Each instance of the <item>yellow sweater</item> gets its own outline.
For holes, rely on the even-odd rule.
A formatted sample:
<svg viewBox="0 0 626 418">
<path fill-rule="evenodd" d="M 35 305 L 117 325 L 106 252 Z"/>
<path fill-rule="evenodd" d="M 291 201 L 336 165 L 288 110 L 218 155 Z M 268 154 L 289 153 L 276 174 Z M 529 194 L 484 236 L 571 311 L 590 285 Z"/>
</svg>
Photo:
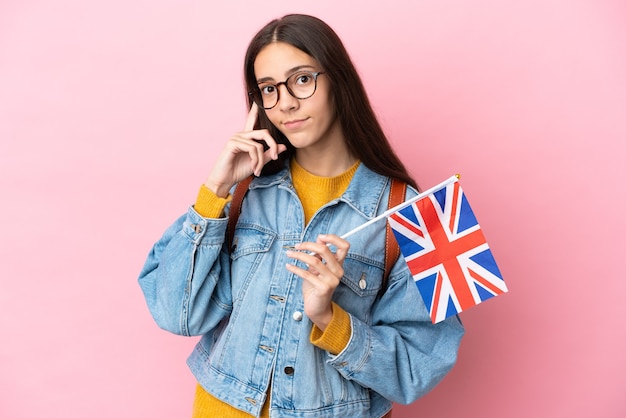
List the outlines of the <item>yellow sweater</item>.
<svg viewBox="0 0 626 418">
<path fill-rule="evenodd" d="M 293 159 L 290 166 L 294 186 L 303 206 L 306 224 L 321 206 L 338 197 L 345 191 L 358 167 L 358 161 L 347 171 L 336 177 L 319 177 L 308 172 Z M 349 315 L 340 307 L 333 303 L 333 316 L 331 322 L 324 331 L 313 325 L 310 336 L 310 342 L 316 346 L 333 354 L 337 354 L 342 351 L 349 341 L 351 334 L 351 327 Z M 214 397 L 198 384 L 196 390 L 193 408 L 192 418 L 207 418 L 211 417 L 232 418 L 249 418 L 249 415 Z M 223 208 L 233 197 L 219 198 L 204 185 L 200 189 L 194 208 L 202 217 L 215 218 L 223 216 Z M 261 416 L 263 418 L 269 417 L 269 402 L 265 402 Z"/>
</svg>

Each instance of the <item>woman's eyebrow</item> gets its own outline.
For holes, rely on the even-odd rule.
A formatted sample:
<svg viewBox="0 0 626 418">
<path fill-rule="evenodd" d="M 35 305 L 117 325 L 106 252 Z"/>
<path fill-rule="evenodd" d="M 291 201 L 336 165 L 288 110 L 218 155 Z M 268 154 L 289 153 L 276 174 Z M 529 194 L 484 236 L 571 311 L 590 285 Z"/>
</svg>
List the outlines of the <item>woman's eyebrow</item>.
<svg viewBox="0 0 626 418">
<path fill-rule="evenodd" d="M 299 65 L 294 67 L 293 67 L 285 72 L 285 77 L 287 77 L 302 69 L 312 69 L 316 68 L 312 65 Z M 264 78 L 257 79 L 257 84 L 259 83 L 275 81 L 272 77 L 262 77 Z"/>
</svg>

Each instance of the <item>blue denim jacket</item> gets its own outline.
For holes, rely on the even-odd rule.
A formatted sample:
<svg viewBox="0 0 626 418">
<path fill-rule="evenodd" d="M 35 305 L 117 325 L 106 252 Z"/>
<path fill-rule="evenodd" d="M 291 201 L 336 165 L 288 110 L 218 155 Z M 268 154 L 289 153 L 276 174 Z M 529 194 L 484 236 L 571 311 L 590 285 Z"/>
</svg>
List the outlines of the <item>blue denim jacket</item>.
<svg viewBox="0 0 626 418">
<path fill-rule="evenodd" d="M 344 263 L 345 274 L 334 294 L 334 301 L 350 314 L 352 334 L 348 344 L 340 354 L 333 355 L 312 345 L 309 339 L 312 324 L 303 314 L 301 279 L 288 271 L 284 264 L 295 261 L 286 256 L 283 246 L 316 239 L 320 233 L 343 234 L 386 210 L 390 180 L 373 172 L 361 164 L 344 194 L 320 208 L 306 226 L 302 206 L 293 187 L 288 168 L 274 175 L 254 179 L 243 203 L 231 250 L 225 247 L 226 218 L 210 219 L 201 217 L 192 208 L 172 225 L 154 246 L 140 275 L 139 282 L 152 315 L 161 328 L 180 335 L 203 335 L 188 360 L 188 365 L 200 384 L 214 396 L 254 416 L 259 415 L 271 383 L 270 403 L 272 417 L 382 417 L 391 407 L 391 402 L 410 403 L 432 389 L 453 366 L 464 329 L 456 316 L 433 326 L 406 264 L 401 257 L 392 269 L 386 290 L 381 291 L 384 262 L 385 219 L 349 237 L 350 249 Z M 406 197 L 414 196 L 416 192 L 410 187 Z"/>
</svg>

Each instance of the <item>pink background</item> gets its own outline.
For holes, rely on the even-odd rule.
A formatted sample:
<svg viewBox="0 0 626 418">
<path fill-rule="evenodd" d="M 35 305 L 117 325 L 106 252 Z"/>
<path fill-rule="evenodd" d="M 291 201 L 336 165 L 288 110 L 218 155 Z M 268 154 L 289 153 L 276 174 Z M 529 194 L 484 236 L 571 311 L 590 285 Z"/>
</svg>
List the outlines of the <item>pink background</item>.
<svg viewBox="0 0 626 418">
<path fill-rule="evenodd" d="M 625 195 L 623 185 L 626 132 L 626 6 L 622 0 L 553 0 L 309 1 L 222 2 L 157 0 L 58 1 L 0 1 L 0 313 L 0 417 L 188 417 L 195 383 L 184 362 L 196 340 L 166 334 L 152 322 L 135 279 L 149 250 L 166 226 L 191 203 L 217 152 L 230 134 L 242 128 L 245 113 L 241 71 L 244 50 L 253 33 L 271 18 L 290 12 L 312 13 L 326 20 L 340 34 L 359 68 L 377 112 L 398 151 L 423 187 L 429 187 L 458 171 L 511 291 L 461 315 L 467 329 L 457 366 L 438 388 L 411 406 L 397 406 L 393 417 L 626 417 L 626 325 L 624 319 Z"/>
</svg>

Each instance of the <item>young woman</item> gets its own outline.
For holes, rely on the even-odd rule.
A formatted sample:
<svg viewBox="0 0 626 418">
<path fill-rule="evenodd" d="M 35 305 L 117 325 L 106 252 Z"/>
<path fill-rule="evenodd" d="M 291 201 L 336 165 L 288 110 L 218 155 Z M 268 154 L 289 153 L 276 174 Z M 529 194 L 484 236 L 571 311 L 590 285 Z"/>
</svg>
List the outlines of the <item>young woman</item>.
<svg viewBox="0 0 626 418">
<path fill-rule="evenodd" d="M 340 236 L 386 210 L 392 177 L 408 183 L 407 199 L 417 194 L 416 185 L 392 150 L 375 117 L 359 77 L 340 39 L 324 22 L 308 15 L 288 15 L 264 26 L 249 44 L 244 66 L 250 109 L 244 130 L 230 138 L 199 192 L 195 205 L 166 231 L 150 253 L 138 280 L 157 325 L 179 335 L 203 335 L 187 363 L 198 381 L 193 417 L 388 417 L 393 402 L 410 403 L 426 393 L 444 377 L 454 364 L 463 329 L 456 316 L 433 326 L 404 260 L 396 261 L 384 284 L 385 224 L 383 220 L 344 240 Z M 255 176 L 248 187 L 230 246 L 226 237 L 233 187 L 251 174 Z"/>
</svg>

